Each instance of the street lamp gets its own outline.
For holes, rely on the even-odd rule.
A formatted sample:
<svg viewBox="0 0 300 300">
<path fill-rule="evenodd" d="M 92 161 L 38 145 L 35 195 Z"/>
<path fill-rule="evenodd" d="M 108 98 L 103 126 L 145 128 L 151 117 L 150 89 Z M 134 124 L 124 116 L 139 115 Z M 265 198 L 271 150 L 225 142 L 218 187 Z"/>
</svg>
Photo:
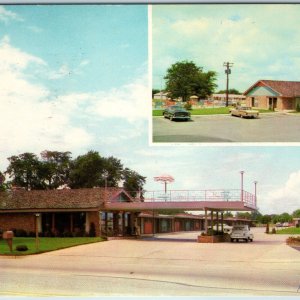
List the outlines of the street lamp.
<svg viewBox="0 0 300 300">
<path fill-rule="evenodd" d="M 243 183 L 243 176 L 245 172 L 244 171 L 240 171 L 241 177 L 241 200 L 243 203 L 243 196 L 244 192 Z"/>
<path fill-rule="evenodd" d="M 259 182 L 255 181 L 254 180 L 255 192 L 255 207 L 256 209 L 257 201 L 257 183 Z"/>
<path fill-rule="evenodd" d="M 41 214 L 37 213 L 35 215 L 35 238 L 36 250 L 40 249 L 39 248 L 39 237 L 38 226 L 38 222 L 40 215 Z"/>
</svg>

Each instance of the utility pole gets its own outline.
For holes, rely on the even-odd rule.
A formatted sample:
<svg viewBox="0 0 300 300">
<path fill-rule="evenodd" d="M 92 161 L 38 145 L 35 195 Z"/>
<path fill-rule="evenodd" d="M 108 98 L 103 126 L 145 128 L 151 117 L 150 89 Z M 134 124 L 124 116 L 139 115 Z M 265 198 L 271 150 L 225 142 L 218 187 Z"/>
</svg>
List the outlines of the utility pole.
<svg viewBox="0 0 300 300">
<path fill-rule="evenodd" d="M 233 66 L 233 63 L 228 62 L 224 62 L 223 65 L 225 68 L 226 66 L 225 74 L 226 72 L 226 106 L 227 108 L 229 104 L 228 101 L 228 97 L 229 91 L 228 93 L 229 87 L 229 74 L 231 74 L 231 69 L 229 68 Z"/>
</svg>

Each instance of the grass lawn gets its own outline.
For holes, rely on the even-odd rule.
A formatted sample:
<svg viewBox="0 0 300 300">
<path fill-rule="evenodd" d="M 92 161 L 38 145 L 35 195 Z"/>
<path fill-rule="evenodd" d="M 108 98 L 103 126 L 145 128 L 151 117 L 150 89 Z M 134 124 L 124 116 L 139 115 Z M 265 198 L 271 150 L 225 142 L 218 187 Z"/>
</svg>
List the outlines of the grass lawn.
<svg viewBox="0 0 300 300">
<path fill-rule="evenodd" d="M 277 229 L 276 228 L 276 233 L 279 234 L 300 234 L 300 228 L 292 227 L 287 227 L 289 228 Z"/>
<path fill-rule="evenodd" d="M 103 239 L 99 237 L 85 237 L 63 238 L 47 238 L 43 237 L 39 238 L 39 250 L 36 250 L 35 238 L 27 238 L 17 237 L 13 239 L 13 250 L 11 253 L 6 241 L 2 239 L 0 241 L 0 255 L 21 255 L 34 254 L 46 252 L 61 249 L 83 244 L 99 242 L 103 241 Z M 29 249 L 26 251 L 16 251 L 16 246 L 25 244 Z"/>
<path fill-rule="evenodd" d="M 205 115 L 224 114 L 229 114 L 229 111 L 231 107 L 217 107 L 215 108 L 206 108 L 194 109 L 190 111 L 191 113 L 191 115 Z M 152 112 L 152 116 L 162 116 L 163 110 L 153 110 Z M 266 113 L 273 112 L 269 110 L 257 109 L 260 113 Z"/>
</svg>

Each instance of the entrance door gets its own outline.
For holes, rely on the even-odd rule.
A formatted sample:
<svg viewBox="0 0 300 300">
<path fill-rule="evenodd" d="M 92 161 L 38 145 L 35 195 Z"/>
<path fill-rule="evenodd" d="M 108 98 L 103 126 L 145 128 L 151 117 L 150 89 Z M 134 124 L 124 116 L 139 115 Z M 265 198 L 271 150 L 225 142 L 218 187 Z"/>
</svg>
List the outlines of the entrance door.
<svg viewBox="0 0 300 300">
<path fill-rule="evenodd" d="M 277 107 L 277 98 L 271 97 L 269 99 L 269 110 L 275 110 Z"/>
</svg>

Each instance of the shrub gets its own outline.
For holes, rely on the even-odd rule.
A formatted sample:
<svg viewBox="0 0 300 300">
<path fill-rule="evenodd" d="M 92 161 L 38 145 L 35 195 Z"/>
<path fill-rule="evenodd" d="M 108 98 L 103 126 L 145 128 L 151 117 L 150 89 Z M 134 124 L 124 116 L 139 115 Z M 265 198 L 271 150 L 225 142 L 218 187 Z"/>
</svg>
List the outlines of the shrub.
<svg viewBox="0 0 300 300">
<path fill-rule="evenodd" d="M 276 229 L 274 228 L 273 227 L 271 232 L 272 234 L 276 234 Z"/>
<path fill-rule="evenodd" d="M 31 231 L 28 233 L 28 237 L 35 237 L 36 236 L 35 232 Z"/>
<path fill-rule="evenodd" d="M 296 111 L 299 112 L 300 112 L 300 104 L 298 103 L 297 102 Z"/>
<path fill-rule="evenodd" d="M 69 231 L 65 231 L 64 233 L 63 231 L 63 237 L 73 237 L 73 233 Z"/>
<path fill-rule="evenodd" d="M 14 229 L 13 232 L 14 232 L 14 236 L 17 237 L 27 237 L 27 232 L 23 229 Z"/>
<path fill-rule="evenodd" d="M 18 245 L 17 247 L 16 245 L 16 250 L 19 251 L 27 251 L 28 249 L 27 245 Z"/>
<path fill-rule="evenodd" d="M 191 103 L 187 102 L 184 106 L 185 109 L 188 110 L 192 110 L 192 106 Z"/>
</svg>

